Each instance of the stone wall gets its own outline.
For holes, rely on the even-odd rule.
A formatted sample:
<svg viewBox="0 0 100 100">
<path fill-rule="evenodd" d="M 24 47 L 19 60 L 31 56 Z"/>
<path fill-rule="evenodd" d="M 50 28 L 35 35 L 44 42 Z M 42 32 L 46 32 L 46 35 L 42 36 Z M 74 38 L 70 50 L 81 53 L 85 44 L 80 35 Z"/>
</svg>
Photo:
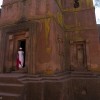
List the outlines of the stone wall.
<svg viewBox="0 0 100 100">
<path fill-rule="evenodd" d="M 9 24 L 14 23 L 20 20 L 25 20 L 23 19 L 27 20 L 36 19 L 44 17 L 48 15 L 48 13 L 51 13 L 52 12 L 53 14 L 54 10 L 55 3 L 54 1 L 46 0 L 41 0 L 43 1 L 39 0 L 24 0 L 26 1 L 20 0 L 14 0 L 6 1 L 4 0 L 3 3 L 1 13 L 0 24 Z"/>
<path fill-rule="evenodd" d="M 37 100 L 81 100 L 79 99 L 84 100 L 100 100 L 100 79 L 98 78 L 89 78 L 91 77 L 87 78 L 81 77 L 82 78 L 76 77 L 78 78 L 69 78 L 57 80 L 53 80 L 52 82 L 52 80 L 42 81 L 38 82 L 30 83 L 26 86 L 28 86 L 27 89 L 27 94 L 26 98 L 29 100 L 34 100 L 32 99 Z"/>
<path fill-rule="evenodd" d="M 67 38 L 65 38 L 69 41 L 75 42 L 76 41 L 85 41 L 86 43 L 86 58 L 85 58 L 87 61 L 87 66 L 89 70 L 98 69 L 100 69 L 99 67 L 100 67 L 99 59 L 100 55 L 99 44 L 99 37 L 96 24 L 95 15 L 94 6 L 93 8 L 92 0 L 86 1 L 88 0 L 83 0 L 85 1 L 80 1 L 79 4 L 80 4 L 78 8 L 74 8 L 72 1 L 65 1 L 67 2 L 66 4 L 66 8 L 64 10 L 64 24 L 66 31 Z M 72 52 L 73 54 L 74 50 L 73 48 Z M 97 48 L 95 49 L 92 48 Z M 71 52 L 70 49 L 69 51 Z"/>
</svg>

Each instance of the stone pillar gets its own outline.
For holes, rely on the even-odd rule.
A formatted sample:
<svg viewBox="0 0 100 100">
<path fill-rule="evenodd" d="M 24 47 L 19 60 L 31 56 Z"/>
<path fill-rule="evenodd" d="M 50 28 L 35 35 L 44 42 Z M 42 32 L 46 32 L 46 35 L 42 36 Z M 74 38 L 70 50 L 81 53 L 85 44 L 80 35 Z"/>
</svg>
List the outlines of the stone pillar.
<svg viewBox="0 0 100 100">
<path fill-rule="evenodd" d="M 50 68 L 50 61 L 51 51 L 50 44 L 51 40 L 50 42 L 50 36 L 48 35 L 51 35 L 47 32 L 46 31 L 48 30 L 45 30 L 45 23 L 46 25 L 45 20 L 47 19 L 42 19 L 44 20 L 40 20 L 37 27 L 37 36 L 36 51 L 36 72 L 39 73 L 45 73 L 46 71 L 46 70 Z M 50 28 L 49 26 L 48 28 Z"/>
<path fill-rule="evenodd" d="M 36 55 L 35 53 L 36 51 L 36 24 L 32 24 L 30 28 L 29 39 L 29 60 L 28 73 L 33 74 L 35 74 L 35 67 L 36 65 L 35 66 L 36 60 L 35 62 L 36 58 L 35 59 Z"/>
<path fill-rule="evenodd" d="M 0 72 L 3 73 L 4 69 L 5 65 L 4 67 L 5 54 L 6 41 L 6 33 L 2 31 L 0 33 Z"/>
<path fill-rule="evenodd" d="M 63 66 L 64 62 L 63 64 L 64 58 L 63 60 L 64 51 L 63 53 L 64 49 L 63 47 L 64 45 L 64 40 L 62 35 L 63 33 L 61 29 L 58 29 L 60 28 L 55 25 L 57 24 L 53 22 L 55 21 L 51 18 L 46 18 L 42 20 L 39 23 L 37 31 L 37 38 L 36 53 L 36 69 L 37 73 L 48 74 L 53 74 L 57 72 L 61 72 L 62 70 L 63 68 L 64 70 Z M 60 36 L 58 37 L 59 33 L 61 35 L 61 41 L 57 38 L 59 38 Z M 59 43 L 58 43 L 59 41 L 61 42 Z"/>
</svg>

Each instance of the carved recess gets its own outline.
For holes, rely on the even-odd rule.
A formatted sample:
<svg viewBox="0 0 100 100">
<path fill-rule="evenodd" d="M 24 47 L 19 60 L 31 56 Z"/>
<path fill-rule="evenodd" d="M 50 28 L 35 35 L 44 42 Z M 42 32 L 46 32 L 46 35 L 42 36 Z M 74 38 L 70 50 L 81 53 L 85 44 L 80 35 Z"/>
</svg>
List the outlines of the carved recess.
<svg viewBox="0 0 100 100">
<path fill-rule="evenodd" d="M 14 36 L 13 35 L 9 35 L 9 40 L 12 40 Z"/>
<path fill-rule="evenodd" d="M 71 64 L 71 69 L 74 70 L 82 70 L 86 69 L 87 63 L 86 50 L 86 42 L 82 41 L 74 41 L 76 42 L 72 41 L 70 43 L 70 50 Z"/>
<path fill-rule="evenodd" d="M 64 70 L 65 64 L 64 60 L 65 62 L 65 55 L 64 48 L 65 50 L 64 45 L 65 41 L 64 40 L 63 33 L 58 33 L 57 36 L 57 41 L 58 49 L 58 53 L 60 60 L 60 65 L 62 68 L 62 70 Z"/>
</svg>

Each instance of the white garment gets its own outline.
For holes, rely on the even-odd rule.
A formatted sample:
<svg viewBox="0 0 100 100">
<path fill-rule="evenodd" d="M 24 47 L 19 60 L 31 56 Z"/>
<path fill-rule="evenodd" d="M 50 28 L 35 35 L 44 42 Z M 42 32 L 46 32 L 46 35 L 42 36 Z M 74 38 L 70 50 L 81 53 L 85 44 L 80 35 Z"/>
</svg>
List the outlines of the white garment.
<svg viewBox="0 0 100 100">
<path fill-rule="evenodd" d="M 19 61 L 22 63 L 18 65 L 20 69 L 21 67 L 22 69 L 24 62 L 24 52 L 22 51 L 18 51 L 19 59 Z"/>
</svg>

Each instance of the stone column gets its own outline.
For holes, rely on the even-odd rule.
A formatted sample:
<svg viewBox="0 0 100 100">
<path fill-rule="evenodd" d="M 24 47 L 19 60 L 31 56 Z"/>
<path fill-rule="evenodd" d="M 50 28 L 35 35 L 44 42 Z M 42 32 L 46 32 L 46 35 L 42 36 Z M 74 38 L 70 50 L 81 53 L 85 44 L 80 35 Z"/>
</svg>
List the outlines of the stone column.
<svg viewBox="0 0 100 100">
<path fill-rule="evenodd" d="M 36 64 L 35 58 L 36 44 L 36 24 L 32 24 L 30 28 L 29 39 L 29 60 L 28 73 L 35 74 L 35 65 L 36 67 L 35 62 Z"/>
<path fill-rule="evenodd" d="M 4 69 L 5 65 L 4 67 L 5 54 L 6 41 L 6 33 L 2 31 L 0 31 L 0 73 L 3 73 Z"/>
</svg>

